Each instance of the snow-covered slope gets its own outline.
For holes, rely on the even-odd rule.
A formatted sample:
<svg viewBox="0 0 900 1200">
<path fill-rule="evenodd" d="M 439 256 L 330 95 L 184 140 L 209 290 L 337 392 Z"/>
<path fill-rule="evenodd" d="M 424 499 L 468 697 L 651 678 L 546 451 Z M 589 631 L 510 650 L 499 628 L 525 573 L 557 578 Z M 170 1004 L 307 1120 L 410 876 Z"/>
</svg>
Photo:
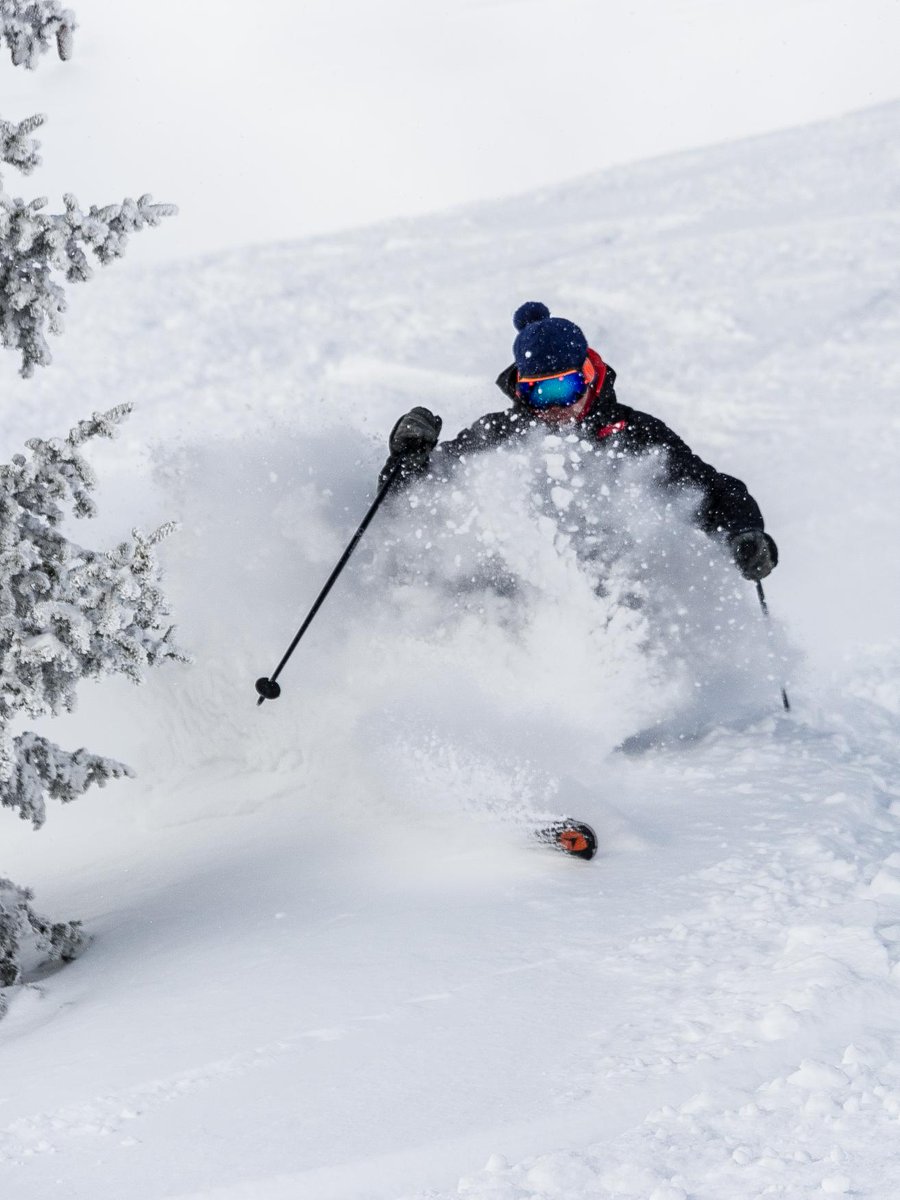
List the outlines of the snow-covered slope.
<svg viewBox="0 0 900 1200">
<path fill-rule="evenodd" d="M 881 1199 L 896 1191 L 900 974 L 900 687 L 897 683 L 898 287 L 898 105 L 804 130 L 644 164 L 522 200 L 144 273 L 112 272 L 78 296 L 53 369 L 25 384 L 4 364 L 6 452 L 30 435 L 61 432 L 86 411 L 133 398 L 139 407 L 120 443 L 98 449 L 103 532 L 178 515 L 185 527 L 168 548 L 171 584 L 195 663 L 134 691 L 111 682 L 92 691 L 55 737 L 131 760 L 141 777 L 53 814 L 39 836 L 6 821 L 2 872 L 36 888 L 41 909 L 84 919 L 96 940 L 78 963 L 14 993 L 0 1029 L 0 1195 L 27 1198 L 389 1198 L 710 1200 L 845 1193 Z M 771 642 L 752 595 L 675 513 L 654 523 L 651 493 L 641 480 L 623 501 L 633 537 L 670 564 L 634 607 L 619 605 L 625 582 L 598 596 L 565 535 L 599 484 L 553 442 L 475 465 L 462 487 L 383 513 L 283 677 L 284 697 L 257 710 L 252 680 L 271 670 L 370 499 L 389 424 L 414 402 L 439 410 L 448 433 L 498 404 L 491 380 L 508 360 L 514 306 L 531 297 L 580 322 L 617 372 L 620 398 L 661 415 L 705 457 L 748 481 L 783 552 L 767 591 L 778 624 Z M 567 810 L 594 822 L 604 851 L 591 865 L 563 860 L 529 844 L 527 822 Z M 687 711 L 708 730 L 699 740 L 629 756 L 613 749 L 623 739 Z M 462 586 L 489 554 L 516 578 L 518 590 Z M 530 508 L 533 471 L 551 475 L 557 513 Z M 781 715 L 777 682 L 787 672 L 795 712 Z M 616 557 L 641 575 L 633 541 Z"/>
</svg>

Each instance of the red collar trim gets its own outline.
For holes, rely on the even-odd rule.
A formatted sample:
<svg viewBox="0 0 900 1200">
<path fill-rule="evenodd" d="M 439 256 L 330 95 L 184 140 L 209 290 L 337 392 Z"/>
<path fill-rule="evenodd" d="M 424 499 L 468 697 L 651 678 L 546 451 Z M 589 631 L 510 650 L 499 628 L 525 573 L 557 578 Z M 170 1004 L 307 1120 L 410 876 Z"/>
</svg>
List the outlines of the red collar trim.
<svg viewBox="0 0 900 1200">
<path fill-rule="evenodd" d="M 602 439 L 615 433 L 619 432 L 627 427 L 627 422 L 623 420 L 602 427 L 598 430 L 596 435 L 598 439 Z"/>
<path fill-rule="evenodd" d="M 595 376 L 590 385 L 588 403 L 578 418 L 579 422 L 583 421 L 589 414 L 597 397 L 600 393 L 606 378 L 607 366 L 603 361 L 598 352 L 590 348 L 587 352 L 587 357 L 594 369 Z"/>
</svg>

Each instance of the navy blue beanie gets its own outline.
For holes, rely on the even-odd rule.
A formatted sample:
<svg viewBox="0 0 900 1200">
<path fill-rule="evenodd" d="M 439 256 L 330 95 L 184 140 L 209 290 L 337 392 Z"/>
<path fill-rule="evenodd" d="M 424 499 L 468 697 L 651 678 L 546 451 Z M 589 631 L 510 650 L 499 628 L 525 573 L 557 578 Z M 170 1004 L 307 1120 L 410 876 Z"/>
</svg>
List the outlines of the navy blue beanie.
<svg viewBox="0 0 900 1200">
<path fill-rule="evenodd" d="M 531 301 L 520 306 L 514 315 L 514 325 L 519 332 L 513 347 L 516 367 L 520 377 L 529 378 L 559 374 L 567 371 L 580 369 L 587 355 L 588 343 L 581 329 L 567 319 L 551 317 L 549 309 L 542 303 Z"/>
</svg>

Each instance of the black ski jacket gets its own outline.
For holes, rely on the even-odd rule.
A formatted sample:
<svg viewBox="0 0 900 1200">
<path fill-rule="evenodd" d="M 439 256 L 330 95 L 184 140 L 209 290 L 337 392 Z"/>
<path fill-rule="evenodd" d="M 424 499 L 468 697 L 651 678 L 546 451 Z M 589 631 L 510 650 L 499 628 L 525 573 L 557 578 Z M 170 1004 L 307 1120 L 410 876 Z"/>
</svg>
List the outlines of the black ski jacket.
<svg viewBox="0 0 900 1200">
<path fill-rule="evenodd" d="M 648 414 L 619 403 L 614 392 L 615 372 L 593 349 L 588 352 L 596 372 L 591 403 L 578 421 L 563 428 L 589 440 L 600 442 L 612 458 L 659 454 L 665 455 L 664 482 L 675 489 L 695 488 L 701 496 L 696 522 L 705 532 L 729 535 L 747 530 L 764 530 L 762 512 L 742 481 L 716 470 L 693 453 L 687 444 L 661 421 Z M 517 374 L 515 364 L 503 371 L 495 382 L 512 402 L 511 409 L 486 415 L 451 439 L 440 444 L 431 456 L 407 456 L 402 463 L 399 476 L 400 485 L 427 474 L 444 475 L 444 465 L 491 448 L 540 428 L 551 431 L 516 395 Z M 396 465 L 396 456 L 389 457 L 380 478 Z"/>
</svg>

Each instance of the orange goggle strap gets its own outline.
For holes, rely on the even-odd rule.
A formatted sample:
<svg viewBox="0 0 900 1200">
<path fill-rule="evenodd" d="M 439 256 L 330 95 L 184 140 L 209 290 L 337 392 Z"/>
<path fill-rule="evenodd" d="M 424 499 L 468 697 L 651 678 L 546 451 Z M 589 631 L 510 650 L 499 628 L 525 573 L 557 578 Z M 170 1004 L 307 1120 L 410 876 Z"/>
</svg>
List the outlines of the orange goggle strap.
<svg viewBox="0 0 900 1200">
<path fill-rule="evenodd" d="M 589 358 L 586 358 L 581 368 L 574 368 L 561 372 L 555 372 L 551 374 L 535 377 L 523 377 L 517 374 L 517 383 L 536 383 L 552 379 L 562 378 L 564 376 L 569 374 L 578 369 L 584 377 L 586 383 L 589 388 L 596 376 L 596 370 Z"/>
</svg>

